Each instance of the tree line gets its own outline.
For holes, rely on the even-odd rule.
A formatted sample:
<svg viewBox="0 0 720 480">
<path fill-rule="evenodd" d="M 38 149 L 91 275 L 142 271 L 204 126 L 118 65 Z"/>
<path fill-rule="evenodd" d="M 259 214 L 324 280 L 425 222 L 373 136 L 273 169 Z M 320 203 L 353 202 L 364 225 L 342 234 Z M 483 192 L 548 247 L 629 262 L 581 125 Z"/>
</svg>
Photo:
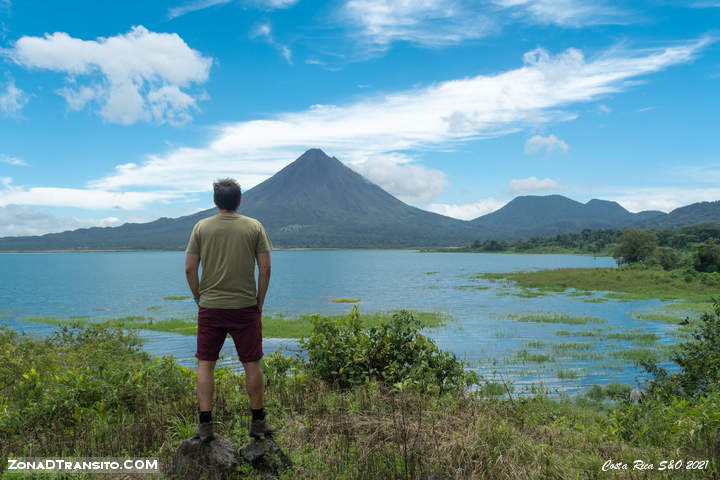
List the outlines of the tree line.
<svg viewBox="0 0 720 480">
<path fill-rule="evenodd" d="M 720 272 L 720 223 L 702 223 L 690 226 L 658 229 L 647 229 L 629 228 L 624 230 L 614 229 L 583 230 L 579 232 L 558 234 L 553 237 L 536 237 L 511 241 L 499 240 L 477 240 L 460 250 L 483 252 L 524 252 L 562 250 L 578 253 L 588 253 L 613 256 L 620 265 L 641 263 L 660 266 L 664 269 L 669 270 L 686 266 L 702 272 Z"/>
</svg>

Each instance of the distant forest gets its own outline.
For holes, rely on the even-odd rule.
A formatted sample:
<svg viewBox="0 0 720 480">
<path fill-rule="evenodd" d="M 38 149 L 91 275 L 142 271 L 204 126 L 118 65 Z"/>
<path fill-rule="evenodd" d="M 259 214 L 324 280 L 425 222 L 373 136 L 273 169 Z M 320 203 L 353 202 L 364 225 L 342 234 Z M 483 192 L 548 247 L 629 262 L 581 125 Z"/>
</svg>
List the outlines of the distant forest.
<svg viewBox="0 0 720 480">
<path fill-rule="evenodd" d="M 550 237 L 534 237 L 524 240 L 507 241 L 503 240 L 477 240 L 464 247 L 446 250 L 472 252 L 554 252 L 567 252 L 614 256 L 618 244 L 621 237 L 627 230 L 615 229 L 601 229 L 595 230 L 585 229 L 580 232 L 574 233 L 563 233 Z M 654 233 L 657 246 L 682 251 L 689 251 L 707 243 L 718 244 L 720 240 L 720 223 L 707 222 L 685 227 L 654 229 L 646 230 Z"/>
</svg>

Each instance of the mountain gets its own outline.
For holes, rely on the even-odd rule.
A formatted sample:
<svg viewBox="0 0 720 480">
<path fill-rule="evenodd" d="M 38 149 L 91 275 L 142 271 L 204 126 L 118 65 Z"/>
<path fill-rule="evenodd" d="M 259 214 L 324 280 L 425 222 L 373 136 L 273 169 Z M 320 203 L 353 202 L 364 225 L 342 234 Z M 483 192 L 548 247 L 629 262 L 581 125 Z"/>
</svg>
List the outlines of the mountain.
<svg viewBox="0 0 720 480">
<path fill-rule="evenodd" d="M 622 229 L 631 226 L 642 228 L 662 228 L 696 224 L 702 222 L 720 222 L 720 201 L 698 203 L 679 208 L 667 214 L 659 211 L 629 212 L 616 202 L 596 199 L 583 203 L 558 195 L 517 197 L 498 210 L 470 221 L 464 221 L 429 212 L 407 205 L 319 149 L 311 149 L 267 180 L 244 193 L 239 213 L 258 219 L 263 223 L 276 247 L 341 248 L 391 248 L 465 245 L 475 240 L 528 238 L 534 236 L 550 236 L 590 229 Z M 145 224 L 128 223 L 118 227 L 96 227 L 39 236 L 0 238 L 0 251 L 142 249 L 183 250 L 191 230 L 197 221 L 215 214 L 217 210 L 212 208 L 194 214 L 177 218 L 162 218 Z"/>
<path fill-rule="evenodd" d="M 664 216 L 660 216 L 648 219 L 640 225 L 650 228 L 675 227 L 680 226 L 691 225 L 708 222 L 720 223 L 720 201 L 714 201 L 712 202 L 700 202 L 677 208 Z"/>
<path fill-rule="evenodd" d="M 399 247 L 463 245 L 481 236 L 486 237 L 491 234 L 470 223 L 426 211 L 407 205 L 349 168 L 335 158 L 331 158 L 319 149 L 311 149 L 269 179 L 244 193 L 239 213 L 258 219 L 263 223 L 276 247 Z M 0 239 L 0 250 L 97 249 L 183 249 L 193 225 L 199 220 L 218 212 L 213 208 L 195 214 L 174 219 L 166 218 L 143 224 L 127 224 L 117 227 L 91 228 L 33 237 L 8 237 Z"/>
<path fill-rule="evenodd" d="M 530 195 L 517 197 L 495 212 L 476 218 L 470 222 L 491 231 L 502 231 L 502 238 L 511 239 L 535 236 L 551 236 L 561 233 L 575 232 L 586 229 L 623 228 L 664 215 L 663 212 L 651 211 L 631 213 L 614 201 L 593 199 L 584 204 L 560 195 L 534 196 Z"/>
</svg>

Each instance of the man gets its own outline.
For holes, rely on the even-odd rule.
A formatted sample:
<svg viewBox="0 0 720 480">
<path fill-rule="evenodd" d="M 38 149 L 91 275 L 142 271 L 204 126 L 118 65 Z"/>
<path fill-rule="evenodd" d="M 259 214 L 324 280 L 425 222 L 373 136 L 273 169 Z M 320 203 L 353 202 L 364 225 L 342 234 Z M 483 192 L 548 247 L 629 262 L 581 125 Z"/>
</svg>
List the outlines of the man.
<svg viewBox="0 0 720 480">
<path fill-rule="evenodd" d="M 187 246 L 185 270 L 188 284 L 198 307 L 197 356 L 198 360 L 197 381 L 197 392 L 199 407 L 199 423 L 194 437 L 208 442 L 214 438 L 211 410 L 214 390 L 214 368 L 227 333 L 232 337 L 240 360 L 245 370 L 246 386 L 252 412 L 250 435 L 254 438 L 273 434 L 274 428 L 265 420 L 264 401 L 264 378 L 259 362 L 263 355 L 262 342 L 261 314 L 269 282 L 271 269 L 270 258 L 271 243 L 260 221 L 237 214 L 241 199 L 241 187 L 232 179 L 223 179 L 214 183 L 214 201 L 219 211 L 217 215 L 199 221 L 194 227 Z M 257 288 L 255 282 L 255 267 L 256 259 L 259 272 Z M 202 278 L 198 279 L 198 270 L 202 262 Z"/>
</svg>

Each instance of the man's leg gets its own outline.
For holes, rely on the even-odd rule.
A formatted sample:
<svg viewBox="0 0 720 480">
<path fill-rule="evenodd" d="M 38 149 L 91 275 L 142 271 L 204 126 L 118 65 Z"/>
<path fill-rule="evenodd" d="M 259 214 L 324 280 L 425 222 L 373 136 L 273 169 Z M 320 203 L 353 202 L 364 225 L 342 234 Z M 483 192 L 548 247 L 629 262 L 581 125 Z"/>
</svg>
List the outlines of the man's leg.
<svg viewBox="0 0 720 480">
<path fill-rule="evenodd" d="M 200 412 L 211 411 L 212 409 L 212 404 L 214 389 L 214 375 L 215 361 L 199 360 L 198 365 L 196 381 L 197 387 L 197 393 L 199 408 Z"/>
<path fill-rule="evenodd" d="M 250 406 L 252 410 L 264 409 L 264 377 L 258 360 L 253 362 L 243 362 L 243 367 L 245 371 L 246 381 L 246 390 L 250 398 Z"/>
<path fill-rule="evenodd" d="M 274 433 L 275 428 L 266 421 L 264 407 L 264 377 L 258 360 L 251 362 L 242 362 L 245 371 L 246 381 L 246 389 L 250 399 L 250 404 L 252 416 L 250 431 L 250 437 L 257 438 Z"/>
</svg>

